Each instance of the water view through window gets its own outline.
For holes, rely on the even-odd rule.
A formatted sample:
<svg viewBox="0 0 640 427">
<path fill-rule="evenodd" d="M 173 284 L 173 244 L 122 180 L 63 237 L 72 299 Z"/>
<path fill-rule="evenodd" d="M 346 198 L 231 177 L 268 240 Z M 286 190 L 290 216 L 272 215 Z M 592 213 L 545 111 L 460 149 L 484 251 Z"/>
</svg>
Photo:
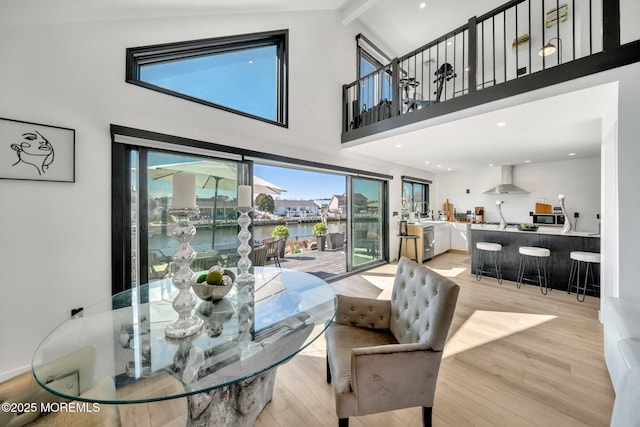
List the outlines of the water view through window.
<svg viewBox="0 0 640 427">
<path fill-rule="evenodd" d="M 267 258 L 262 265 L 275 266 L 308 272 L 325 279 L 346 273 L 350 265 L 356 267 L 383 260 L 383 219 L 380 204 L 383 199 L 383 185 L 381 181 L 292 168 L 253 164 L 253 203 L 252 242 L 255 248 L 269 245 L 269 240 L 282 238 L 284 242 L 277 258 Z M 131 196 L 132 216 L 132 283 L 143 283 L 136 279 L 152 281 L 171 277 L 176 268 L 172 258 L 179 244 L 172 233 L 177 219 L 170 214 L 173 203 L 173 176 L 180 171 L 196 175 L 196 203 L 200 213 L 190 218 L 197 230 L 189 245 L 198 253 L 190 268 L 195 272 L 207 270 L 213 266 L 236 267 L 238 259 L 238 234 L 237 215 L 239 178 L 249 166 L 239 161 L 157 151 L 150 149 L 132 150 Z M 141 177 L 136 173 L 142 167 L 146 171 Z"/>
<path fill-rule="evenodd" d="M 361 178 L 352 178 L 352 187 L 353 237 L 352 265 L 355 267 L 383 259 L 383 216 L 382 203 L 384 192 L 383 186 L 381 181 Z"/>
</svg>

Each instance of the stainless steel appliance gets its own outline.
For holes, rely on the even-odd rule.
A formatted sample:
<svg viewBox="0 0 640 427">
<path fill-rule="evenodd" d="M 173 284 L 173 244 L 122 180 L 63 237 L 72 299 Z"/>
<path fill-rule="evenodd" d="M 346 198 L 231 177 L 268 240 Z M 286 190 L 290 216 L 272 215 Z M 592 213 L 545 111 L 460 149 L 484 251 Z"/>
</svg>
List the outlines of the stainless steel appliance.
<svg viewBox="0 0 640 427">
<path fill-rule="evenodd" d="M 565 224 L 565 218 L 563 214 L 557 214 L 533 214 L 533 224 L 538 225 L 544 225 L 553 226 L 558 225 L 560 226 Z"/>
<path fill-rule="evenodd" d="M 433 226 L 423 226 L 423 256 L 422 258 L 423 262 L 431 259 L 434 255 L 434 248 L 435 234 Z"/>
</svg>

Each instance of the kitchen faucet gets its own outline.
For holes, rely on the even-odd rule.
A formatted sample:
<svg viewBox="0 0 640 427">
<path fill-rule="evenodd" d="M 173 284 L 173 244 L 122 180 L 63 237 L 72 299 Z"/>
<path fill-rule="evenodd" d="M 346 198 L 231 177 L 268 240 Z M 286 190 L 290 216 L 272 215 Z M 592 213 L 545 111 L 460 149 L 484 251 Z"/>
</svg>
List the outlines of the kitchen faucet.
<svg viewBox="0 0 640 427">
<path fill-rule="evenodd" d="M 421 209 L 420 209 L 423 205 L 427 207 L 424 210 L 428 216 L 429 204 L 429 203 L 425 201 L 422 202 L 418 202 L 414 204 L 414 207 L 417 214 L 418 220 L 419 222 L 421 219 Z"/>
</svg>

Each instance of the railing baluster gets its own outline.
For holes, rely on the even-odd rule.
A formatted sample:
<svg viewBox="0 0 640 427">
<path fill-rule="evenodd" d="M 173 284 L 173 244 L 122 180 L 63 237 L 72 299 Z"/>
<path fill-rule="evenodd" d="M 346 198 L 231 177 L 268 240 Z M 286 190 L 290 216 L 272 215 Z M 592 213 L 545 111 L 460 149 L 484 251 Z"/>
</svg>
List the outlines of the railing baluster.
<svg viewBox="0 0 640 427">
<path fill-rule="evenodd" d="M 571 15 L 572 19 L 572 60 L 576 60 L 576 44 L 575 23 L 575 19 L 576 15 L 575 10 L 575 0 L 573 0 L 572 3 L 572 11 Z"/>
<path fill-rule="evenodd" d="M 462 67 L 463 71 L 462 76 L 462 81 L 461 94 L 464 95 L 465 85 L 465 76 L 468 72 L 468 68 L 469 66 L 467 61 L 465 67 L 465 33 L 463 30 L 462 35 Z M 468 35 L 468 31 L 467 29 L 467 33 Z"/>
<path fill-rule="evenodd" d="M 504 62 L 503 70 L 504 72 L 504 82 L 508 81 L 507 80 L 507 33 L 506 14 L 506 10 L 502 12 L 503 18 L 503 38 L 504 46 L 503 44 Z"/>
<path fill-rule="evenodd" d="M 563 47 L 562 43 L 560 39 L 560 19 L 559 0 L 556 0 L 556 37 L 558 41 L 558 46 L 556 52 L 557 65 L 561 65 L 561 60 Z"/>
<path fill-rule="evenodd" d="M 527 33 L 529 38 L 528 47 L 529 55 L 529 59 L 527 69 L 527 74 L 531 74 L 532 62 L 532 51 L 531 44 L 532 46 L 531 37 L 532 37 L 531 30 L 531 1 L 527 0 L 528 10 L 528 28 Z"/>
<path fill-rule="evenodd" d="M 593 22 L 593 5 L 591 4 L 591 0 L 589 0 L 589 55 L 593 55 L 593 31 L 591 30 L 591 26 Z"/>
<path fill-rule="evenodd" d="M 482 79 L 481 83 L 483 90 L 485 87 L 485 56 L 484 51 L 485 53 L 484 32 L 484 21 L 482 21 L 481 25 L 482 35 L 481 39 L 482 51 Z"/>
<path fill-rule="evenodd" d="M 444 64 L 448 64 L 448 41 L 446 38 L 444 41 Z M 447 84 L 448 82 L 446 78 L 444 81 L 443 93 L 444 91 L 444 99 L 447 100 Z"/>
<path fill-rule="evenodd" d="M 493 59 L 493 83 L 492 87 L 496 85 L 496 22 L 495 18 L 491 18 L 491 43 L 493 46 L 493 54 L 491 55 L 491 59 Z"/>
<path fill-rule="evenodd" d="M 470 18 L 468 22 L 468 31 L 469 45 L 468 54 L 469 74 L 468 91 L 470 94 L 475 92 L 477 88 L 477 19 L 474 15 L 474 17 Z"/>
<path fill-rule="evenodd" d="M 432 67 L 431 69 L 432 61 L 432 55 L 431 51 L 432 49 L 433 48 L 429 47 L 429 63 L 428 80 L 427 78 L 428 86 L 428 94 L 429 98 L 427 99 L 431 100 L 432 82 L 431 78 L 432 74 Z"/>
<path fill-rule="evenodd" d="M 396 116 L 399 115 L 399 99 L 400 99 L 398 95 L 399 91 L 399 69 L 398 58 L 394 58 L 391 65 L 392 65 L 391 86 L 392 93 L 396 94 L 391 98 L 392 106 L 392 116 Z"/>
<path fill-rule="evenodd" d="M 516 3 L 515 7 L 516 17 L 516 30 L 515 28 L 516 34 L 515 40 L 516 42 L 516 79 L 521 76 L 518 76 L 518 70 L 519 66 L 518 65 L 518 60 L 521 58 L 518 58 L 519 54 L 518 49 L 521 46 L 518 46 L 518 6 Z"/>
<path fill-rule="evenodd" d="M 545 0 L 542 0 L 541 3 L 541 26 L 542 42 L 541 49 L 542 47 L 543 49 L 546 44 L 545 35 Z M 546 56 L 542 54 L 542 69 L 545 70 L 546 68 Z"/>
</svg>

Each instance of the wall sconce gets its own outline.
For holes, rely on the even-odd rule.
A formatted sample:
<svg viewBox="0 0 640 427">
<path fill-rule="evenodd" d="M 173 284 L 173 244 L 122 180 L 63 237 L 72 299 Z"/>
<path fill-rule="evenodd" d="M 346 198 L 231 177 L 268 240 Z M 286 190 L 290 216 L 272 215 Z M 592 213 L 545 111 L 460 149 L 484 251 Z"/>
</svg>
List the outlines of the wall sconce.
<svg viewBox="0 0 640 427">
<path fill-rule="evenodd" d="M 562 64 L 562 43 L 561 39 L 557 37 L 554 37 L 549 40 L 550 41 L 546 44 L 539 50 L 538 55 L 544 57 L 551 55 L 558 51 L 558 64 Z M 556 47 L 552 42 L 554 40 L 558 40 L 558 45 L 559 51 Z"/>
</svg>

